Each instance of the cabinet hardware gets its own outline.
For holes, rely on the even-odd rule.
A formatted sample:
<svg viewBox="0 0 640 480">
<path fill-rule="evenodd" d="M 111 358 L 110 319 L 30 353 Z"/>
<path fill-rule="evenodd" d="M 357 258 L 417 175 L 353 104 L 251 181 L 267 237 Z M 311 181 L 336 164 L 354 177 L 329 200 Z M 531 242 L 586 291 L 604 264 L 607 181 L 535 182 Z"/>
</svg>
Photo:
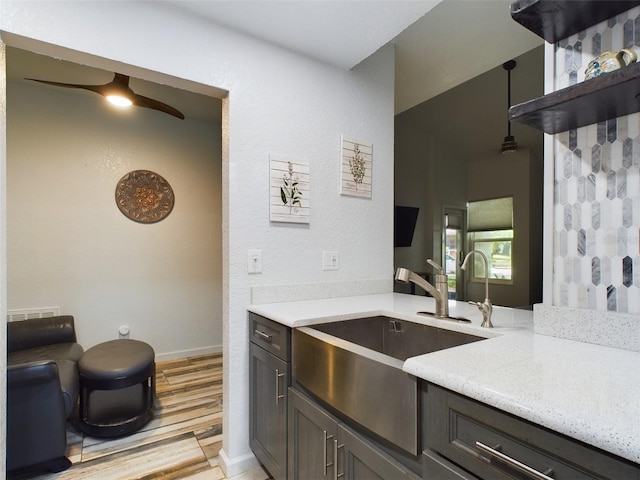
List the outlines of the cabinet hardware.
<svg viewBox="0 0 640 480">
<path fill-rule="evenodd" d="M 338 441 L 336 438 L 334 441 L 334 478 L 336 480 L 339 478 L 344 476 L 344 472 L 339 474 L 338 471 L 338 450 L 342 448 L 344 448 L 344 444 L 338 445 Z M 344 466 L 344 461 L 343 464 Z"/>
<path fill-rule="evenodd" d="M 280 378 L 285 376 L 285 374 L 283 373 L 279 373 L 279 369 L 275 369 L 275 404 L 279 406 L 279 400 L 285 397 L 284 393 L 281 395 L 279 394 L 280 390 Z"/>
<path fill-rule="evenodd" d="M 327 435 L 327 431 L 323 429 L 323 435 L 324 439 L 323 446 L 323 454 L 324 474 L 322 475 L 326 476 L 327 474 L 327 468 L 335 464 L 332 463 L 334 462 L 328 463 L 327 462 L 327 444 L 328 440 L 333 439 L 333 435 Z"/>
<path fill-rule="evenodd" d="M 257 329 L 253 332 L 262 338 L 268 341 L 271 341 L 273 336 L 264 332 L 261 331 Z"/>
<path fill-rule="evenodd" d="M 553 475 L 553 471 L 549 468 L 545 473 L 540 472 L 488 446 L 476 440 L 475 444 L 477 448 L 493 457 L 498 459 L 517 470 L 527 475 L 531 478 L 538 480 L 553 480 L 553 478 L 547 475 Z"/>
</svg>

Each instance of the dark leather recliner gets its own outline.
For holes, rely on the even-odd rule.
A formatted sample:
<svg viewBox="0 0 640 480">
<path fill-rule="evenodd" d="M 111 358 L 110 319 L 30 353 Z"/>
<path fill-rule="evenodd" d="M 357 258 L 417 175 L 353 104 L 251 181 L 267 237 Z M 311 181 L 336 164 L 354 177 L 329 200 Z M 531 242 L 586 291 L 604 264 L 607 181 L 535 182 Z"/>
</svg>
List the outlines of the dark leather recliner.
<svg viewBox="0 0 640 480">
<path fill-rule="evenodd" d="M 77 343 L 73 316 L 68 315 L 7 323 L 7 431 L 6 444 L 7 472 L 30 468 L 60 471 L 72 465 L 66 457 L 66 421 L 77 406 L 79 383 L 77 363 L 83 353 L 83 348 Z"/>
</svg>

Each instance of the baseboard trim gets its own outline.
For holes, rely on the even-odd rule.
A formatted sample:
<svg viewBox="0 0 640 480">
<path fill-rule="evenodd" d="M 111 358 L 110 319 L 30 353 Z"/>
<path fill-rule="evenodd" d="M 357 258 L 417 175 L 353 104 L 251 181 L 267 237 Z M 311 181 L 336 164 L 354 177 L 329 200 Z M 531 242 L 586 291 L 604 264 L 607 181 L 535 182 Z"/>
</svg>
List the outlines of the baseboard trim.
<svg viewBox="0 0 640 480">
<path fill-rule="evenodd" d="M 256 458 L 252 453 L 232 459 L 228 457 L 223 448 L 219 452 L 219 464 L 226 477 L 229 478 L 240 474 L 250 470 L 259 466 L 259 464 Z"/>
<path fill-rule="evenodd" d="M 156 354 L 156 361 L 163 361 L 194 356 L 215 353 L 222 353 L 222 345 L 212 345 L 214 346 L 201 347 L 192 349 L 175 351 L 171 352 Z"/>
</svg>

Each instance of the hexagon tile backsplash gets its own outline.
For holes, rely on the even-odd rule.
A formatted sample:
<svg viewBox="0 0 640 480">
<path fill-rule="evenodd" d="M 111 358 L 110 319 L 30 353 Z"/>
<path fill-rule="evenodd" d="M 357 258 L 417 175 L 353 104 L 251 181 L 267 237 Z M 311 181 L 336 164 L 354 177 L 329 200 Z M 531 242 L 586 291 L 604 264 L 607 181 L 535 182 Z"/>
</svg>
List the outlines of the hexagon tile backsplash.
<svg viewBox="0 0 640 480">
<path fill-rule="evenodd" d="M 553 304 L 557 306 L 640 314 L 640 114 L 633 114 L 555 135 L 554 212 L 554 267 Z M 584 81 L 584 70 L 588 62 L 603 52 L 632 47 L 640 55 L 640 6 L 556 43 L 555 47 L 556 77 L 555 90 Z"/>
</svg>

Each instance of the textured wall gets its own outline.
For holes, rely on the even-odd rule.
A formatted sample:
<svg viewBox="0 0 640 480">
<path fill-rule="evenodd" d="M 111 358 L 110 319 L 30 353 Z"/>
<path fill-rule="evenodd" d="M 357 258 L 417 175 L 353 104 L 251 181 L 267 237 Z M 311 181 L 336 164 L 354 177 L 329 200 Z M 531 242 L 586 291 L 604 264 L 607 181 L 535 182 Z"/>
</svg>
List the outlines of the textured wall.
<svg viewBox="0 0 640 480">
<path fill-rule="evenodd" d="M 394 48 L 384 48 L 350 71 L 345 71 L 257 41 L 180 12 L 161 2 L 0 2 L 0 7 L 0 31 L 18 47 L 35 49 L 76 62 L 104 68 L 105 61 L 125 67 L 125 73 L 139 69 L 141 78 L 156 81 L 158 71 L 197 88 L 227 90 L 223 113 L 223 272 L 224 431 L 222 460 L 229 477 L 256 461 L 249 448 L 248 399 L 248 351 L 247 306 L 250 302 L 251 285 L 265 285 L 391 279 L 393 274 L 393 127 Z M 269 158 L 273 153 L 308 160 L 311 172 L 312 213 L 310 225 L 273 224 L 269 222 Z M 339 195 L 340 137 L 343 133 L 374 144 L 373 192 L 370 200 Z M 263 274 L 249 275 L 247 271 L 247 249 L 262 248 Z M 340 251 L 340 271 L 321 270 L 322 249 Z"/>
<path fill-rule="evenodd" d="M 0 40 L 0 132 L 6 132 L 6 70 L 2 67 L 6 62 L 6 45 Z M 0 249 L 0 318 L 6 318 L 6 297 L 7 293 L 6 282 L 6 254 Z M 0 184 L 3 188 L 2 192 L 6 184 L 6 134 L 0 134 Z M 6 196 L 3 192 L 0 197 L 0 245 L 6 245 Z M 0 475 L 4 474 L 6 462 L 6 435 L 0 435 Z M 6 394 L 0 401 L 0 431 L 6 432 L 6 413 L 5 402 Z M 0 333 L 0 345 L 6 345 L 6 328 L 4 328 L 4 321 L 0 319 L 0 323 L 3 327 Z M 0 382 L 0 392 L 6 392 L 6 375 L 2 375 Z M 0 368 L 2 372 L 6 371 L 6 355 L 2 354 L 0 361 Z"/>
<path fill-rule="evenodd" d="M 639 240 L 640 218 L 640 113 L 627 116 L 576 129 L 556 135 L 555 149 L 554 210 L 554 250 L 553 305 L 560 306 L 631 313 L 640 313 L 640 263 Z M 555 45 L 555 91 L 584 80 L 584 70 L 591 59 L 606 51 L 633 48 L 640 52 L 640 6 L 559 42 Z"/>
</svg>

